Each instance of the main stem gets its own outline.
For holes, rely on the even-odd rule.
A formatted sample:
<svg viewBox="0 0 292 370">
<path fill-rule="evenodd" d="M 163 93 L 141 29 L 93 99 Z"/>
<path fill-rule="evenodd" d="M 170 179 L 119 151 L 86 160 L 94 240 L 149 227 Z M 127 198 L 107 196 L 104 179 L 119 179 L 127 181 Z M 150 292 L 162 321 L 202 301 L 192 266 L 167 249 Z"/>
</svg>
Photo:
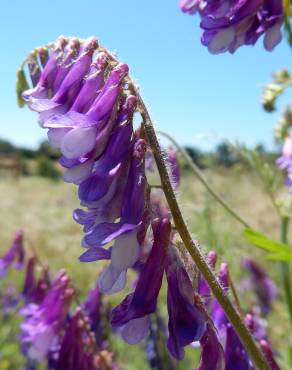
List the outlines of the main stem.
<svg viewBox="0 0 292 370">
<path fill-rule="evenodd" d="M 180 146 L 171 136 L 164 132 L 160 131 L 158 131 L 158 133 L 166 137 L 177 149 L 183 156 L 187 162 L 189 166 L 194 173 L 207 190 L 221 206 L 223 206 L 227 212 L 228 212 L 240 223 L 246 228 L 250 228 L 249 224 L 235 211 L 224 201 L 210 185 L 209 183 L 200 170 L 193 161 L 185 149 Z"/>
<path fill-rule="evenodd" d="M 281 264 L 282 280 L 285 296 L 286 301 L 290 319 L 292 325 L 292 291 L 290 275 L 290 267 L 288 262 L 282 262 Z M 288 241 L 287 234 L 288 236 L 289 219 L 288 217 L 282 217 L 281 222 L 281 242 L 286 243 L 287 245 Z"/>
<path fill-rule="evenodd" d="M 142 117 L 144 121 L 144 127 L 148 142 L 153 152 L 160 176 L 163 189 L 169 206 L 178 232 L 187 249 L 198 268 L 208 283 L 214 295 L 219 302 L 238 335 L 242 343 L 246 349 L 253 363 L 258 370 L 271 370 L 262 352 L 257 345 L 249 331 L 244 324 L 238 312 L 234 307 L 228 297 L 225 293 L 212 270 L 209 266 L 204 257 L 197 242 L 193 240 L 183 217 L 174 192 L 171 183 L 167 168 L 163 158 L 163 154 L 158 141 L 152 122 L 146 107 L 137 90 L 135 91 L 139 100 Z"/>
</svg>

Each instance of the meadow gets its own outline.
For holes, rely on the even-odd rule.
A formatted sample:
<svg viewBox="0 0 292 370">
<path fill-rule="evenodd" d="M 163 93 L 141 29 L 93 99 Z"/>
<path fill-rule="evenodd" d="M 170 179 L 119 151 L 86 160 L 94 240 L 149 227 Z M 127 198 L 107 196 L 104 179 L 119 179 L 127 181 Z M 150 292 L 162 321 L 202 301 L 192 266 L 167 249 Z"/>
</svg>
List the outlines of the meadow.
<svg viewBox="0 0 292 370">
<path fill-rule="evenodd" d="M 23 229 L 26 236 L 26 245 L 28 249 L 33 245 L 41 260 L 48 263 L 53 272 L 63 268 L 67 270 L 81 296 L 94 285 L 99 272 L 102 268 L 102 263 L 82 264 L 77 260 L 82 251 L 80 244 L 82 234 L 80 226 L 72 220 L 72 210 L 78 206 L 76 187 L 62 182 L 38 177 L 22 177 L 18 179 L 0 178 L 1 209 L 0 218 L 1 231 L 0 236 L 0 256 L 7 249 L 16 229 Z M 242 235 L 242 227 L 214 201 L 194 176 L 189 171 L 184 171 L 179 192 L 179 199 L 193 234 L 200 242 L 204 251 L 215 249 L 220 257 L 219 262 L 224 261 L 229 263 L 233 280 L 237 282 L 246 274 L 242 266 L 242 257 L 247 256 L 252 257 L 264 266 L 279 288 L 280 296 L 269 319 L 268 325 L 270 338 L 275 348 L 281 350 L 286 348 L 287 334 L 285 322 L 288 322 L 287 312 L 284 306 L 280 285 L 280 265 L 270 264 L 265 258 L 264 252 L 248 244 Z M 276 215 L 270 200 L 264 192 L 257 176 L 253 171 L 237 165 L 231 169 L 221 168 L 204 170 L 204 174 L 213 186 L 228 203 L 241 214 L 243 218 L 256 229 L 276 239 L 279 226 Z M 19 354 L 17 341 L 13 345 L 8 341 L 16 335 L 19 319 L 0 324 L 0 369 L 18 370 L 22 360 Z M 132 347 L 125 344 L 113 334 L 110 346 L 123 370 L 149 369 L 142 347 Z M 196 349 L 188 348 L 186 358 L 177 368 L 188 369 L 195 368 L 198 353 Z M 248 309 L 248 305 L 252 303 L 252 298 L 245 295 L 244 308 Z M 121 295 L 108 297 L 112 305 L 118 302 Z M 19 273 L 12 273 L 16 284 L 19 279 Z M 162 314 L 166 308 L 161 307 Z M 6 284 L 3 279 L 0 284 Z"/>
</svg>

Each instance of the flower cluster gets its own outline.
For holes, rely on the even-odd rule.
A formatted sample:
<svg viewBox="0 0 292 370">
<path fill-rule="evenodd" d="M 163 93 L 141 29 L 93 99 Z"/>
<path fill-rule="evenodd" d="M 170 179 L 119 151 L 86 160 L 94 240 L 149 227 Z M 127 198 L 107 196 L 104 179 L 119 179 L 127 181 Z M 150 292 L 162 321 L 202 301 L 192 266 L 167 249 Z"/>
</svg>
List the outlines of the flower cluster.
<svg viewBox="0 0 292 370">
<path fill-rule="evenodd" d="M 126 78 L 129 67 L 125 64 L 112 64 L 109 55 L 98 50 L 98 43 L 93 37 L 81 42 L 77 39 L 60 37 L 54 45 L 42 70 L 40 66 L 40 57 L 34 59 L 40 73 L 37 81 L 33 78 L 34 87 L 23 92 L 22 96 L 31 109 L 38 112 L 40 125 L 48 130 L 48 138 L 51 145 L 60 149 L 62 155 L 60 162 L 65 169 L 64 180 L 79 185 L 78 192 L 81 204 L 88 209 L 76 209 L 73 218 L 84 227 L 83 245 L 88 251 L 81 256 L 81 261 L 93 261 L 99 259 L 111 259 L 110 263 L 100 280 L 100 288 L 105 292 L 112 293 L 122 289 L 126 281 L 126 270 L 137 262 L 143 230 L 147 221 L 145 203 L 146 182 L 145 177 L 145 143 L 133 129 L 133 115 L 137 105 L 137 98 L 128 91 Z M 106 250 L 102 247 L 111 242 L 115 242 L 111 250 Z"/>
<path fill-rule="evenodd" d="M 31 109 L 39 113 L 39 124 L 47 130 L 50 144 L 61 151 L 60 163 L 65 168 L 64 180 L 78 185 L 78 194 L 82 208 L 73 212 L 73 219 L 83 226 L 84 234 L 82 244 L 86 251 L 80 256 L 81 263 L 102 260 L 110 261 L 99 277 L 98 288 L 102 293 L 117 293 L 125 287 L 127 270 L 132 267 L 139 272 L 134 291 L 126 296 L 119 305 L 112 310 L 110 319 L 113 328 L 120 333 L 123 339 L 130 344 L 138 343 L 148 336 L 151 326 L 151 315 L 156 311 L 158 298 L 164 275 L 166 276 L 168 321 L 167 348 L 174 358 L 180 360 L 184 357 L 184 348 L 194 342 L 200 342 L 202 349 L 201 362 L 198 369 L 221 369 L 226 363 L 226 369 L 231 369 L 232 363 L 240 364 L 242 369 L 248 369 L 249 359 L 241 343 L 218 302 L 210 298 L 210 289 L 204 280 L 199 281 L 199 293 L 194 288 L 191 277 L 176 246 L 175 231 L 172 227 L 169 210 L 152 192 L 153 188 L 148 184 L 145 173 L 146 161 L 146 144 L 143 127 L 135 131 L 133 127 L 133 117 L 139 103 L 139 96 L 127 75 L 128 65 L 118 63 L 105 49 L 99 47 L 95 38 L 84 40 L 60 37 L 45 53 L 40 48 L 26 59 L 33 87 L 22 92 L 23 99 Z M 28 306 L 25 311 L 26 319 L 23 325 L 23 337 L 30 354 L 35 352 L 34 339 L 42 335 L 45 327 L 45 350 L 40 351 L 45 354 L 53 343 L 60 326 L 64 325 L 65 318 L 63 309 L 72 296 L 67 280 L 62 276 L 53 283 L 44 299 L 37 307 Z M 76 362 L 94 363 L 91 346 L 87 347 L 85 343 L 91 342 L 92 337 L 80 333 L 87 324 L 97 326 L 96 308 L 98 304 L 98 291 L 91 291 L 89 300 L 69 320 L 69 330 L 77 334 L 65 336 L 56 345 L 61 347 L 62 361 L 73 360 L 77 356 Z M 168 154 L 169 170 L 175 189 L 179 184 L 180 174 L 176 153 L 171 149 Z M 227 294 L 228 290 L 228 266 L 224 263 L 218 278 Z M 84 346 L 84 351 L 74 353 L 66 350 L 70 341 L 76 346 Z M 61 289 L 57 296 L 60 303 L 49 309 L 56 289 Z M 216 255 L 211 253 L 208 258 L 210 264 L 215 266 Z M 87 311 L 88 321 L 80 320 L 83 310 Z M 208 298 L 204 303 L 199 296 L 208 293 Z M 227 338 L 225 345 L 220 333 Z M 191 270 L 197 269 L 192 262 Z"/>
<path fill-rule="evenodd" d="M 201 40 L 203 45 L 208 47 L 208 49 L 211 53 L 216 54 L 228 51 L 233 54 L 241 45 L 254 45 L 261 36 L 264 35 L 264 46 L 266 50 L 271 51 L 282 39 L 281 28 L 284 18 L 282 1 L 274 0 L 247 0 L 243 1 L 237 0 L 180 0 L 179 4 L 182 11 L 191 14 L 199 13 L 201 17 L 201 27 L 203 31 Z"/>
<path fill-rule="evenodd" d="M 34 256 L 22 261 L 22 266 L 26 266 L 23 281 L 23 287 L 19 290 L 10 284 L 5 291 L 0 291 L 0 313 L 8 320 L 12 314 L 17 312 L 24 319 L 20 325 L 20 333 L 19 337 L 21 350 L 27 361 L 27 368 L 37 368 L 37 365 L 47 363 L 48 369 L 55 370 L 65 369 L 96 370 L 119 370 L 113 359 L 113 353 L 107 351 L 107 335 L 104 320 L 108 320 L 108 306 L 103 302 L 101 293 L 97 287 L 91 290 L 82 304 L 72 313 L 70 309 L 76 294 L 69 277 L 65 271 L 60 271 L 51 282 L 48 267 L 40 265 L 38 257 Z M 21 242 L 22 254 L 25 255 L 25 251 Z M 21 233 L 21 241 L 23 237 Z"/>
</svg>

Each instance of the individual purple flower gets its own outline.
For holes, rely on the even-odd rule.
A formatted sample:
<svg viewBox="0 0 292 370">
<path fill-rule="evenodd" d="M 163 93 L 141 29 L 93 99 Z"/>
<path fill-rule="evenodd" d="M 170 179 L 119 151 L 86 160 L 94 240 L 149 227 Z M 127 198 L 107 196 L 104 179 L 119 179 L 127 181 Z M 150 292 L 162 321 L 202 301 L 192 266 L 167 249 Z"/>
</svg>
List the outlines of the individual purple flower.
<svg viewBox="0 0 292 370">
<path fill-rule="evenodd" d="M 228 321 L 227 317 L 218 300 L 214 299 L 212 307 L 212 318 L 215 325 L 219 333 L 220 338 L 224 338 L 225 336 L 226 327 L 229 321 Z M 218 274 L 218 280 L 220 283 L 226 294 L 228 293 L 229 285 L 229 268 L 227 263 L 222 263 Z"/>
<path fill-rule="evenodd" d="M 204 314 L 198 304 L 195 298 L 195 293 L 188 275 L 178 256 L 175 246 L 171 245 L 168 251 L 166 267 L 166 273 L 168 286 L 167 295 L 167 303 L 169 318 L 168 325 L 169 333 L 169 337 L 167 342 L 167 346 L 172 356 L 180 361 L 184 356 L 184 347 L 195 341 L 201 340 L 206 328 L 206 319 Z"/>
<path fill-rule="evenodd" d="M 141 272 L 134 292 L 128 295 L 117 307 L 113 309 L 111 317 L 111 322 L 114 329 L 119 329 L 124 340 L 131 344 L 135 344 L 144 339 L 149 332 L 149 328 L 150 322 L 149 315 L 155 311 L 157 303 L 157 298 L 161 287 L 170 235 L 171 228 L 169 222 L 166 218 L 165 220 L 158 221 L 153 224 L 154 234 L 154 239 L 153 246 L 147 261 Z"/>
<path fill-rule="evenodd" d="M 267 334 L 266 325 L 265 321 L 259 316 L 255 313 L 254 312 L 250 313 L 247 313 L 245 317 L 244 322 L 246 326 L 250 331 L 256 340 L 259 341 L 267 338 Z"/>
<path fill-rule="evenodd" d="M 220 342 L 218 338 L 216 330 L 212 323 L 208 322 L 206 330 L 203 336 L 200 341 L 200 344 L 202 348 L 201 360 L 199 366 L 197 370 L 225 370 L 225 360 L 224 351 Z"/>
<path fill-rule="evenodd" d="M 167 156 L 170 167 L 170 171 L 174 189 L 176 189 L 179 187 L 180 183 L 180 176 L 181 178 L 180 170 L 180 166 L 178 161 L 177 152 L 173 147 L 170 147 L 167 151 Z"/>
<path fill-rule="evenodd" d="M 201 26 L 203 33 L 201 40 L 203 45 L 208 47 L 208 49 L 211 53 L 216 54 L 228 51 L 233 54 L 241 45 L 255 45 L 260 36 L 264 35 L 264 46 L 266 50 L 271 51 L 282 40 L 281 28 L 284 19 L 282 2 L 277 0 L 247 0 L 243 1 L 239 0 L 208 0 L 194 1 L 181 0 L 180 4 L 181 10 L 187 13 L 193 14 L 199 11 L 201 18 Z"/>
<path fill-rule="evenodd" d="M 272 349 L 270 345 L 267 341 L 268 340 L 262 340 L 260 341 L 260 345 L 265 356 L 271 369 L 274 370 L 281 370 L 274 357 L 274 355 Z"/>
<path fill-rule="evenodd" d="M 225 370 L 252 370 L 253 368 L 246 351 L 241 343 L 239 338 L 235 331 L 230 323 L 228 323 L 226 329 L 226 338 L 225 353 L 225 357 L 226 365 Z"/>
<path fill-rule="evenodd" d="M 82 303 L 82 308 L 84 312 L 87 316 L 91 331 L 94 333 L 95 339 L 96 344 L 99 349 L 105 348 L 106 344 L 107 334 L 106 325 L 107 327 L 107 322 L 106 322 L 109 318 L 109 308 L 107 304 L 103 301 L 103 297 L 98 286 L 90 290 L 83 304 Z"/>
<path fill-rule="evenodd" d="M 34 256 L 27 261 L 26 271 L 23 288 L 21 295 L 27 305 L 29 303 L 39 304 L 43 301 L 51 284 L 49 274 L 48 267 L 42 267 L 41 275 L 37 280 L 35 272 L 35 267 L 38 259 Z"/>
<path fill-rule="evenodd" d="M 65 46 L 67 43 L 66 37 L 60 36 L 56 42 L 55 42 L 53 50 L 49 58 L 46 63 L 44 68 L 40 76 L 40 78 L 37 84 L 34 88 L 23 93 L 23 98 L 26 102 L 30 102 L 32 98 L 48 98 L 49 89 L 53 87 L 53 82 L 59 69 L 60 61 L 62 57 Z"/>
<path fill-rule="evenodd" d="M 0 278 L 5 277 L 6 273 L 10 266 L 14 265 L 16 269 L 19 269 L 23 267 L 25 257 L 25 253 L 23 245 L 23 233 L 22 231 L 18 231 L 15 235 L 13 242 L 11 246 L 4 256 L 0 259 Z"/>
<path fill-rule="evenodd" d="M 250 289 L 254 290 L 256 295 L 263 315 L 267 315 L 271 311 L 273 303 L 277 295 L 277 291 L 275 283 L 269 278 L 267 274 L 261 266 L 251 259 L 244 259 L 244 266 L 250 274 L 248 281 Z"/>
<path fill-rule="evenodd" d="M 33 304 L 29 304 L 22 309 L 21 308 L 20 314 L 25 317 L 25 318 L 21 325 L 21 344 L 23 353 L 32 360 L 41 361 L 48 355 L 50 348 L 56 344 L 59 335 L 65 324 L 69 307 L 74 291 L 69 286 L 70 281 L 67 275 L 63 270 L 57 276 L 43 301 L 39 305 Z"/>
<path fill-rule="evenodd" d="M 29 302 L 31 298 L 36 287 L 35 272 L 36 257 L 34 256 L 30 258 L 29 259 L 27 263 L 26 270 L 26 271 L 22 293 L 22 297 L 24 298 L 26 302 Z"/>
<path fill-rule="evenodd" d="M 95 364 L 94 353 L 94 338 L 89 329 L 86 315 L 84 313 L 80 307 L 77 307 L 70 320 L 61 343 L 58 359 L 54 368 L 56 370 L 76 370 L 74 369 L 83 370 L 98 370 Z"/>
<path fill-rule="evenodd" d="M 201 276 L 199 277 L 198 286 L 198 292 L 203 299 L 205 304 L 205 308 L 209 309 L 211 304 L 212 299 L 211 298 L 211 290 L 208 284 L 205 279 Z M 212 269 L 215 269 L 215 267 L 217 260 L 217 253 L 214 251 L 210 251 L 207 255 L 207 261 L 209 265 Z"/>
</svg>

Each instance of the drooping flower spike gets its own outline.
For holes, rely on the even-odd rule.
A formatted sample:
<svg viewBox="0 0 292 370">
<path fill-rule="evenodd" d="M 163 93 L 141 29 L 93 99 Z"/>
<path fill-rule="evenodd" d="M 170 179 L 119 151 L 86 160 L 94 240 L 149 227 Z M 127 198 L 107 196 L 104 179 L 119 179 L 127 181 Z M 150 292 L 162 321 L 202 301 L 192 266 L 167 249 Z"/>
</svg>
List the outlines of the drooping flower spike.
<svg viewBox="0 0 292 370">
<path fill-rule="evenodd" d="M 243 45 L 254 45 L 261 36 L 264 35 L 264 46 L 266 50 L 272 51 L 282 38 L 281 29 L 284 19 L 282 1 L 276 0 L 249 0 L 245 1 L 237 0 L 180 0 L 179 6 L 183 12 L 191 14 L 199 13 L 201 17 L 201 27 L 203 31 L 201 40 L 203 45 L 208 47 L 208 49 L 211 53 L 216 54 L 228 51 L 233 54 L 237 49 Z"/>
</svg>

